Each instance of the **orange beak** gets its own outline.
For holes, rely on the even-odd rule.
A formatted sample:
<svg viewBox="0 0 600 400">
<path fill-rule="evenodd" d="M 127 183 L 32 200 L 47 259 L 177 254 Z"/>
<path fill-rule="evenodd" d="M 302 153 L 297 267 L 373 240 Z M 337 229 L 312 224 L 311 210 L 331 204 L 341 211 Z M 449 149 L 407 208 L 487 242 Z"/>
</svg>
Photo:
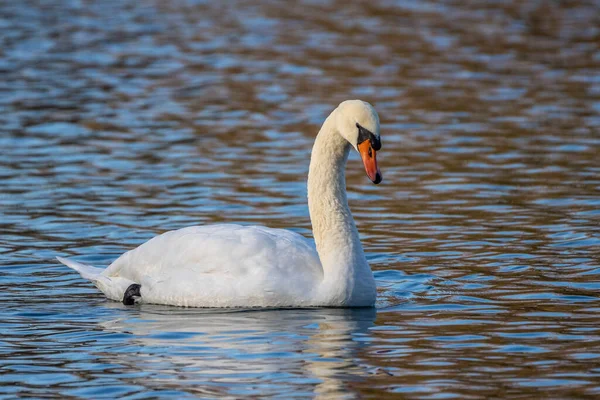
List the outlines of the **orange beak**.
<svg viewBox="0 0 600 400">
<path fill-rule="evenodd" d="M 376 159 L 376 152 L 373 148 L 370 140 L 366 140 L 359 144 L 358 145 L 358 149 L 364 165 L 366 173 L 369 178 L 373 183 L 378 184 L 382 181 L 382 175 L 378 167 Z"/>
</svg>

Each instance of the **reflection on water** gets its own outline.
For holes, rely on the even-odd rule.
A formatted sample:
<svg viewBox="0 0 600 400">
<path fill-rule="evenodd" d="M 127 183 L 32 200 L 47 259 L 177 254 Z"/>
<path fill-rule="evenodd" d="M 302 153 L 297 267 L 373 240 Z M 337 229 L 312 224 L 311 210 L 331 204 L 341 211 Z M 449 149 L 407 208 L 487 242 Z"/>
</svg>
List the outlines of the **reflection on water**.
<svg viewBox="0 0 600 400">
<path fill-rule="evenodd" d="M 376 314 L 374 309 L 345 310 L 341 309 L 312 310 L 220 311 L 176 310 L 151 306 L 128 314 L 125 318 L 100 323 L 104 331 L 130 335 L 126 342 L 130 350 L 111 355 L 112 361 L 129 369 L 135 369 L 142 365 L 150 386 L 178 388 L 182 386 L 196 394 L 225 395 L 284 395 L 292 390 L 288 382 L 297 380 L 314 383 L 314 393 L 328 398 L 353 397 L 350 384 L 369 374 L 368 367 L 357 363 L 354 358 L 360 349 L 368 343 L 368 329 L 373 326 Z"/>
<path fill-rule="evenodd" d="M 594 1 L 484 2 L 326 1 L 275 2 L 95 1 L 0 2 L 0 281 L 0 395 L 112 397 L 119 396 L 197 397 L 279 395 L 285 397 L 473 397 L 570 398 L 599 395 L 600 183 L 600 4 Z M 221 312 L 148 307 L 130 308 L 105 301 L 92 286 L 52 259 L 61 254 L 100 266 L 163 230 L 214 222 L 254 223 L 290 229 L 311 236 L 304 190 L 309 152 L 320 123 L 336 104 L 349 97 L 373 102 L 382 118 L 381 186 L 370 185 L 355 154 L 351 157 L 347 173 L 350 202 L 381 292 L 376 316 L 364 310 L 294 310 Z"/>
</svg>

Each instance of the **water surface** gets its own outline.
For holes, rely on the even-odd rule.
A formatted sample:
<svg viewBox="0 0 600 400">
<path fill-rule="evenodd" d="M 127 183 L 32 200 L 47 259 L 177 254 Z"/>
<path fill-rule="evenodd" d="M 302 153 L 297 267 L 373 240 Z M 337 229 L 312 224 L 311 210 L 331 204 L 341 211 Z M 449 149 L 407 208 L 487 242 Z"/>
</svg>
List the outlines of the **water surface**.
<svg viewBox="0 0 600 400">
<path fill-rule="evenodd" d="M 204 2 L 203 1 L 29 1 L 0 3 L 0 397 L 153 397 L 412 398 L 596 398 L 600 391 L 600 4 L 595 1 L 570 2 L 394 1 Z M 356 155 L 351 156 L 347 173 L 350 204 L 379 287 L 377 310 L 200 310 L 150 306 L 127 307 L 105 300 L 93 286 L 53 259 L 60 254 L 102 267 L 155 234 L 189 225 L 221 222 L 252 223 L 291 229 L 310 237 L 305 185 L 310 149 L 319 126 L 335 105 L 350 97 L 372 102 L 381 115 L 383 149 L 378 155 L 385 182 L 377 186 L 370 184 Z"/>
</svg>

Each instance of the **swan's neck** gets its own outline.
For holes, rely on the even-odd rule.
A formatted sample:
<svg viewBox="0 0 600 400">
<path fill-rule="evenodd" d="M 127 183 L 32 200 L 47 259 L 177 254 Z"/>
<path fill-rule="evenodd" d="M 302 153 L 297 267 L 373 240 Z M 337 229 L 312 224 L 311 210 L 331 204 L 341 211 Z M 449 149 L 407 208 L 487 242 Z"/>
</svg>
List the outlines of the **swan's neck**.
<svg viewBox="0 0 600 400">
<path fill-rule="evenodd" d="M 375 300 L 375 284 L 371 270 L 366 260 L 355 223 L 347 203 L 345 179 L 345 167 L 351 145 L 335 130 L 335 117 L 333 112 L 324 123 L 317 137 L 312 152 L 308 180 L 308 202 L 314 238 L 324 272 L 323 295 L 330 297 L 329 301 L 338 302 L 343 305 L 364 305 Z"/>
</svg>

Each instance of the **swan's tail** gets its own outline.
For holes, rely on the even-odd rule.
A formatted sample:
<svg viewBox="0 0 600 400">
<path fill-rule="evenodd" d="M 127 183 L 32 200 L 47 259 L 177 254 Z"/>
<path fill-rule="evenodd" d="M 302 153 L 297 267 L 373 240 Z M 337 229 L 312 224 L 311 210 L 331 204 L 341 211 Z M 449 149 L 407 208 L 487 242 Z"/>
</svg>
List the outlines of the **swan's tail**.
<svg viewBox="0 0 600 400">
<path fill-rule="evenodd" d="M 80 273 L 80 275 L 84 278 L 92 281 L 96 281 L 101 273 L 103 272 L 103 269 L 101 268 L 94 267 L 90 265 L 81 263 L 76 261 L 67 259 L 60 257 L 56 257 L 58 261 L 67 266 L 75 270 Z"/>
<path fill-rule="evenodd" d="M 104 269 L 95 267 L 71 260 L 60 257 L 56 257 L 61 263 L 75 270 L 84 278 L 89 280 L 109 298 L 117 301 L 121 301 L 128 287 L 135 282 L 122 277 L 114 276 L 109 277 L 102 274 Z"/>
</svg>

